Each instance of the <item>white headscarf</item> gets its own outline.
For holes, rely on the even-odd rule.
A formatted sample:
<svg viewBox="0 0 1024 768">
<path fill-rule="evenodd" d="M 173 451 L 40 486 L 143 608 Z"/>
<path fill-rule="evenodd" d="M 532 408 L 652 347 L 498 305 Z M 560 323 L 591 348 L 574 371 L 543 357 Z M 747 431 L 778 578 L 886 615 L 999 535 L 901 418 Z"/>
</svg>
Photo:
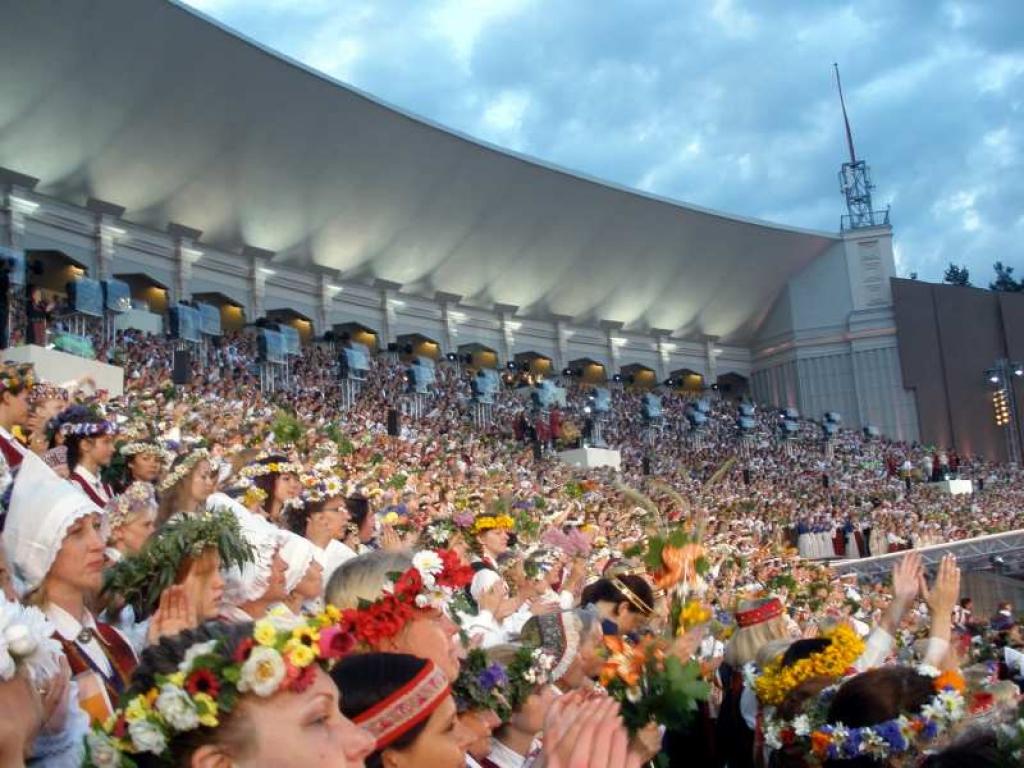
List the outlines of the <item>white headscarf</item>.
<svg viewBox="0 0 1024 768">
<path fill-rule="evenodd" d="M 103 518 L 103 510 L 92 502 L 78 487 L 60 477 L 33 453 L 27 453 L 20 466 L 14 483 L 3 535 L 5 552 L 25 593 L 36 589 L 41 585 L 59 553 L 68 529 L 80 518 L 95 514 Z"/>
<path fill-rule="evenodd" d="M 282 531 L 284 542 L 280 550 L 280 556 L 285 561 L 287 566 L 285 574 L 286 588 L 287 592 L 291 594 L 302 580 L 314 559 L 315 547 L 310 541 L 303 537 L 287 531 Z"/>
<path fill-rule="evenodd" d="M 263 518 L 250 512 L 243 506 L 223 493 L 216 493 L 207 498 L 207 509 L 227 508 L 236 515 L 243 536 L 253 548 L 254 560 L 241 566 L 234 566 L 224 571 L 225 588 L 224 597 L 225 602 L 236 607 L 244 603 L 260 599 L 266 592 L 269 586 L 273 565 L 273 559 L 282 544 L 284 532 Z"/>
</svg>

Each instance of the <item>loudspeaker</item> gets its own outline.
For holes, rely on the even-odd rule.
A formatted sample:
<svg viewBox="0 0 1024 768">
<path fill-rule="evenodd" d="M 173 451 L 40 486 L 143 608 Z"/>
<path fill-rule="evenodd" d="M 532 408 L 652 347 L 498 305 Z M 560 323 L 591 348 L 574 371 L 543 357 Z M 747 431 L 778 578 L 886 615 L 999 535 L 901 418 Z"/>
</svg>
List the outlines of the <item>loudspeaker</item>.
<svg viewBox="0 0 1024 768">
<path fill-rule="evenodd" d="M 645 476 L 649 476 L 651 473 L 651 460 L 649 456 L 645 455 L 642 458 L 642 474 Z"/>
<path fill-rule="evenodd" d="M 172 377 L 172 382 L 176 385 L 186 385 L 190 383 L 191 373 L 191 353 L 187 350 L 174 350 L 173 354 Z"/>
<path fill-rule="evenodd" d="M 395 408 L 389 408 L 387 412 L 387 431 L 389 436 L 396 437 L 400 436 L 400 420 L 399 411 Z"/>
</svg>

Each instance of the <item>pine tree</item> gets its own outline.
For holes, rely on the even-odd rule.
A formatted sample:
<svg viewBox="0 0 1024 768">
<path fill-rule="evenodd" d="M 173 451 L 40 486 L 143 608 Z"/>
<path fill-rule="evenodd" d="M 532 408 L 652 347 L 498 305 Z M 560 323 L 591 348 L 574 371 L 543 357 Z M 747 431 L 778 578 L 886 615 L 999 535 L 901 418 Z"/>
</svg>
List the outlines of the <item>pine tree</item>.
<svg viewBox="0 0 1024 768">
<path fill-rule="evenodd" d="M 966 265 L 957 265 L 950 262 L 944 274 L 943 281 L 951 285 L 962 286 L 970 286 L 969 271 Z"/>
<path fill-rule="evenodd" d="M 989 284 L 989 288 L 994 291 L 1017 292 L 1024 290 L 1024 283 L 1014 279 L 1012 275 L 1014 270 L 1013 266 L 1005 266 L 1001 261 L 997 261 L 994 265 L 994 270 L 996 274 L 996 280 Z"/>
</svg>

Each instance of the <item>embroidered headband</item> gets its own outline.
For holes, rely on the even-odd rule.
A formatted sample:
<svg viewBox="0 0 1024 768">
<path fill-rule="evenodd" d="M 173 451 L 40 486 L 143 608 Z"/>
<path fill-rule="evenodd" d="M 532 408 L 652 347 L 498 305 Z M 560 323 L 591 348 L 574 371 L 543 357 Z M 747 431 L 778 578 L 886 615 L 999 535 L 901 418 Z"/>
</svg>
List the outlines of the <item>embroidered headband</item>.
<svg viewBox="0 0 1024 768">
<path fill-rule="evenodd" d="M 370 732 L 376 740 L 376 751 L 382 750 L 430 716 L 450 693 L 450 686 L 446 677 L 433 662 L 427 661 L 426 665 L 413 679 L 389 696 L 353 718 L 354 722 Z"/>
<path fill-rule="evenodd" d="M 618 576 L 611 578 L 612 585 L 639 611 L 644 614 L 649 614 L 653 612 L 653 607 L 650 606 L 630 589 Z"/>
<path fill-rule="evenodd" d="M 767 602 L 754 608 L 744 611 L 737 612 L 736 617 L 737 625 L 741 628 L 753 626 L 780 617 L 783 612 L 782 602 L 775 597 Z"/>
</svg>

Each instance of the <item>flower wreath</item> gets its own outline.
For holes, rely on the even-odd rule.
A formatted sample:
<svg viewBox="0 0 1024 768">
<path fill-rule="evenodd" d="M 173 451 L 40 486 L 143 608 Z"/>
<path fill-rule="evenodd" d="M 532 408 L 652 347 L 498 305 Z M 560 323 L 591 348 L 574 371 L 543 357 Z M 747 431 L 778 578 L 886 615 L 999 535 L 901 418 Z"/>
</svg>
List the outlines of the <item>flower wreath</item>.
<svg viewBox="0 0 1024 768">
<path fill-rule="evenodd" d="M 204 448 L 197 448 L 186 455 L 160 482 L 158 488 L 159 492 L 165 492 L 171 488 L 187 476 L 200 461 L 205 460 L 209 460 L 210 456 L 209 452 Z"/>
<path fill-rule="evenodd" d="M 155 455 L 165 466 L 169 466 L 173 459 L 173 455 L 154 442 L 144 441 L 138 441 L 129 442 L 120 447 L 118 453 L 125 458 L 130 458 L 139 455 Z"/>
<path fill-rule="evenodd" d="M 509 678 L 505 667 L 497 662 L 490 662 L 483 650 L 476 648 L 469 650 L 467 656 L 460 665 L 460 674 L 451 688 L 460 712 L 470 710 L 488 710 L 493 712 L 505 722 L 511 714 L 511 708 L 509 702 Z"/>
<path fill-rule="evenodd" d="M 117 434 L 119 430 L 117 424 L 112 421 L 106 420 L 100 420 L 96 421 L 70 422 L 61 425 L 60 430 L 64 436 L 71 436 L 87 438 L 91 438 L 100 436 Z"/>
<path fill-rule="evenodd" d="M 292 474 L 301 475 L 305 469 L 301 464 L 293 462 L 271 462 L 267 463 L 259 463 L 251 464 L 243 468 L 239 473 L 241 477 L 251 479 L 264 476 L 271 474 Z"/>
<path fill-rule="evenodd" d="M 100 727 L 96 727 L 86 738 L 86 767 L 115 768 L 135 765 L 129 755 L 147 753 L 168 759 L 170 741 L 176 735 L 201 728 L 218 728 L 222 715 L 232 712 L 243 695 L 250 694 L 266 699 L 281 690 L 302 692 L 314 681 L 316 665 L 326 666 L 347 654 L 354 646 L 353 638 L 336 625 L 337 612 L 328 610 L 314 617 L 290 621 L 278 616 L 262 619 L 254 624 L 252 637 L 245 638 L 231 654 L 226 653 L 221 640 L 215 639 L 195 644 L 187 650 L 175 674 L 156 676 L 153 688 L 128 700 Z"/>
<path fill-rule="evenodd" d="M 337 476 L 325 475 L 318 472 L 313 472 L 302 475 L 301 482 L 303 489 L 301 493 L 301 500 L 305 503 L 319 503 L 327 500 L 345 495 L 345 486 Z"/>
<path fill-rule="evenodd" d="M 500 515 L 485 515 L 477 517 L 474 521 L 471 530 L 473 534 L 479 534 L 488 530 L 496 529 L 510 531 L 514 530 L 515 526 L 515 520 L 510 516 L 505 513 Z"/>
<path fill-rule="evenodd" d="M 262 506 L 268 497 L 267 492 L 257 486 L 251 485 L 245 490 L 241 500 L 242 504 L 247 508 L 255 506 Z"/>
<path fill-rule="evenodd" d="M 784 668 L 779 661 L 771 662 L 754 683 L 754 689 L 759 700 L 764 704 L 774 706 L 780 705 L 790 692 L 805 681 L 816 677 L 838 678 L 847 675 L 864 650 L 865 644 L 852 629 L 844 625 L 840 625 L 827 637 L 832 641 L 828 647 Z"/>
<path fill-rule="evenodd" d="M 9 364 L 0 367 L 0 393 L 7 392 L 17 394 L 24 390 L 32 390 L 36 383 L 33 364 L 21 364 L 13 365 Z"/>
<path fill-rule="evenodd" d="M 880 760 L 905 755 L 921 753 L 923 747 L 934 742 L 970 714 L 992 705 L 988 703 L 977 706 L 968 702 L 963 693 L 966 685 L 959 671 L 948 671 L 940 674 L 936 668 L 923 666 L 917 668 L 918 673 L 933 678 L 935 694 L 915 715 L 902 714 L 890 720 L 864 727 L 848 727 L 840 723 L 827 723 L 827 711 L 836 693 L 847 678 L 825 689 L 820 693 L 812 710 L 796 717 L 791 721 L 778 720 L 769 715 L 764 724 L 765 744 L 772 749 L 793 748 L 805 751 L 810 765 L 820 765 L 829 760 L 845 760 L 865 756 Z"/>
<path fill-rule="evenodd" d="M 230 510 L 222 509 L 196 515 L 173 518 L 135 554 L 121 559 L 105 572 L 103 591 L 120 597 L 132 606 L 138 619 L 148 616 L 158 603 L 162 592 L 172 585 L 184 559 L 198 556 L 208 549 L 216 549 L 219 555 L 221 568 L 240 566 L 254 559 L 253 549 L 241 531 L 237 517 Z"/>
<path fill-rule="evenodd" d="M 531 645 L 524 645 L 518 649 L 512 660 L 507 666 L 508 690 L 507 694 L 508 704 L 511 710 L 517 710 L 537 688 L 552 682 L 552 672 L 557 662 L 554 656 L 541 648 Z"/>
<path fill-rule="evenodd" d="M 390 580 L 384 586 L 382 596 L 373 601 L 361 600 L 357 608 L 343 610 L 341 617 L 343 625 L 365 646 L 374 647 L 382 640 L 397 635 L 406 624 L 415 617 L 417 610 L 435 609 L 443 612 L 458 591 L 469 585 L 473 577 L 473 569 L 462 562 L 457 553 L 452 550 L 423 550 L 413 555 L 411 567 L 399 574 L 390 574 Z"/>
</svg>

